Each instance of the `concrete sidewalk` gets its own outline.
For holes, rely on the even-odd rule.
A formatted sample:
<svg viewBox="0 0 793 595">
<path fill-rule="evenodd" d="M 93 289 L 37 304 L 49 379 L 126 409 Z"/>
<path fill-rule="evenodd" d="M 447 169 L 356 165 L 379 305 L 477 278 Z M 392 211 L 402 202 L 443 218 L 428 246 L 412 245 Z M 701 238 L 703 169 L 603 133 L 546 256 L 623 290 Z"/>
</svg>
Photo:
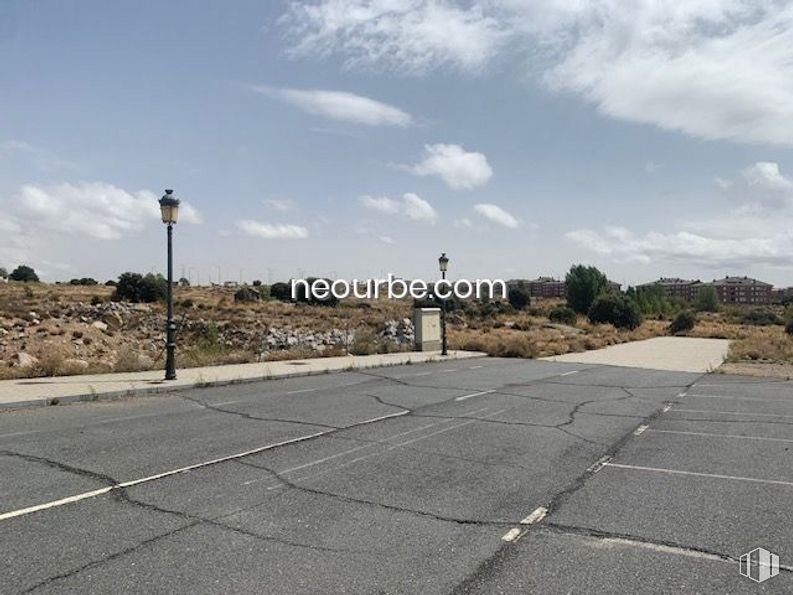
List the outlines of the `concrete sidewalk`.
<svg viewBox="0 0 793 595">
<path fill-rule="evenodd" d="M 296 376 L 304 376 L 385 366 L 485 357 L 485 353 L 468 351 L 451 351 L 444 357 L 437 352 L 408 352 L 359 356 L 349 356 L 178 369 L 178 380 L 165 382 L 161 371 L 20 379 L 0 381 L 0 409 L 114 398 L 144 394 L 167 392 L 182 388 L 216 386 Z"/>
<path fill-rule="evenodd" d="M 692 338 L 682 337 L 658 337 L 651 339 L 620 344 L 596 350 L 541 358 L 549 361 L 607 365 L 672 371 L 702 373 L 709 372 L 719 367 L 727 356 L 730 341 L 721 339 Z"/>
</svg>

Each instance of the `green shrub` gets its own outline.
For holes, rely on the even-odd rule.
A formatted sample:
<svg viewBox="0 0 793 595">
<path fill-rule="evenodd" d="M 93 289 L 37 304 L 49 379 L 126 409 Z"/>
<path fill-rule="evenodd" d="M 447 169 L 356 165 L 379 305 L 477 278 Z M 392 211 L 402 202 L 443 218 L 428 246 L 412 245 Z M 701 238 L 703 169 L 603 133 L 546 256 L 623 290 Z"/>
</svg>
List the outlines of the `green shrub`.
<svg viewBox="0 0 793 595">
<path fill-rule="evenodd" d="M 613 325 L 618 328 L 634 329 L 641 325 L 642 321 L 642 315 L 637 303 L 625 295 L 613 293 L 608 293 L 596 298 L 589 310 L 588 315 L 590 321 L 594 323 L 608 323 Z"/>
<path fill-rule="evenodd" d="M 291 288 L 288 283 L 280 282 L 276 282 L 270 286 L 269 291 L 271 297 L 275 299 L 283 302 L 287 302 L 292 301 L 291 294 Z"/>
<path fill-rule="evenodd" d="M 141 302 L 149 303 L 165 299 L 167 295 L 167 281 L 160 275 L 154 275 L 150 273 L 144 276 L 137 273 L 126 272 L 121 275 L 117 283 L 115 291 L 112 297 L 113 301 L 124 301 L 136 303 Z"/>
<path fill-rule="evenodd" d="M 792 319 L 790 320 L 789 320 L 785 327 L 785 332 L 792 337 L 793 337 L 793 319 Z"/>
<path fill-rule="evenodd" d="M 569 325 L 575 325 L 577 321 L 577 316 L 575 311 L 571 308 L 564 306 L 557 306 L 551 310 L 548 316 L 551 321 L 554 322 Z"/>
<path fill-rule="evenodd" d="M 754 309 L 742 312 L 741 321 L 744 324 L 756 326 L 768 326 L 781 323 L 781 322 L 778 316 L 772 311 L 764 309 Z"/>
<path fill-rule="evenodd" d="M 9 277 L 10 280 L 21 282 L 39 282 L 39 278 L 33 268 L 26 265 L 20 265 L 12 271 Z"/>
<path fill-rule="evenodd" d="M 674 335 L 675 334 L 687 332 L 693 329 L 698 321 L 695 313 L 688 310 L 684 310 L 677 315 L 668 328 L 669 333 Z"/>
<path fill-rule="evenodd" d="M 608 281 L 606 275 L 593 266 L 586 267 L 582 265 L 574 265 L 566 275 L 567 295 L 567 305 L 578 313 L 587 313 L 598 296 L 608 290 Z"/>
<path fill-rule="evenodd" d="M 525 287 L 518 285 L 509 289 L 508 294 L 508 301 L 511 306 L 517 310 L 522 310 L 529 306 L 531 301 L 530 293 Z"/>
</svg>

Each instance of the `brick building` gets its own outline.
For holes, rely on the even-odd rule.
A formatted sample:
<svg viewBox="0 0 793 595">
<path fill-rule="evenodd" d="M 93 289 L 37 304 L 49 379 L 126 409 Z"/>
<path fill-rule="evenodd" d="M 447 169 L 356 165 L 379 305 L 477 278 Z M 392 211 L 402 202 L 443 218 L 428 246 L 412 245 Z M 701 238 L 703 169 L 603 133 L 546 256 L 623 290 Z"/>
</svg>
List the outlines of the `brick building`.
<svg viewBox="0 0 793 595">
<path fill-rule="evenodd" d="M 705 287 L 714 287 L 720 302 L 731 304 L 769 304 L 773 302 L 772 285 L 746 276 L 729 276 L 710 282 L 702 282 L 698 280 L 689 280 L 677 278 L 661 278 L 656 281 L 640 285 L 636 288 L 655 287 L 661 287 L 665 295 L 684 299 L 690 301 L 696 300 L 701 289 Z"/>
</svg>

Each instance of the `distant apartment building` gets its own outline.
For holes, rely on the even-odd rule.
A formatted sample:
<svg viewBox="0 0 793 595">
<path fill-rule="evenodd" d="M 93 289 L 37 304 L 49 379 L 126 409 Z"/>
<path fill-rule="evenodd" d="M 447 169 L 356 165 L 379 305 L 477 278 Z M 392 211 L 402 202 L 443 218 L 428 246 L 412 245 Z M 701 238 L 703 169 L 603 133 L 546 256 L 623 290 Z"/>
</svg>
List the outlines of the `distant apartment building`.
<svg viewBox="0 0 793 595">
<path fill-rule="evenodd" d="M 720 302 L 730 304 L 769 304 L 773 302 L 772 285 L 746 276 L 728 276 L 711 282 L 702 282 L 698 280 L 689 280 L 677 278 L 661 278 L 656 281 L 639 285 L 638 288 L 653 287 L 660 287 L 665 295 L 692 301 L 697 298 L 701 289 L 705 287 L 713 287 L 716 292 Z"/>
<path fill-rule="evenodd" d="M 772 285 L 752 278 L 746 277 L 729 276 L 722 279 L 716 280 L 709 284 L 714 287 L 721 302 L 732 304 L 770 304 L 772 301 Z"/>
<path fill-rule="evenodd" d="M 542 277 L 526 281 L 525 285 L 532 297 L 553 298 L 561 298 L 566 296 L 566 282 L 551 277 Z"/>
</svg>

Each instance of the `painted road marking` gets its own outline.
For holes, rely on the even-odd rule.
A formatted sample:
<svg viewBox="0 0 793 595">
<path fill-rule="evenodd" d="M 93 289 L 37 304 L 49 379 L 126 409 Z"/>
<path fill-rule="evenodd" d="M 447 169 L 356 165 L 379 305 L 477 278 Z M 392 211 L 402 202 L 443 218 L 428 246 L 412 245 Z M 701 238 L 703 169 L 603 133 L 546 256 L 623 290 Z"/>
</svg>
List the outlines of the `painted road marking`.
<svg viewBox="0 0 793 595">
<path fill-rule="evenodd" d="M 574 371 L 569 371 L 561 374 L 558 376 L 565 377 L 563 376 L 568 376 L 576 374 L 580 371 L 578 370 L 572 370 Z"/>
<path fill-rule="evenodd" d="M 457 397 L 454 400 L 458 402 L 466 400 L 475 397 L 496 392 L 496 389 L 490 389 L 492 390 L 487 390 L 474 393 Z"/>
<path fill-rule="evenodd" d="M 479 369 L 483 367 L 482 365 L 478 365 L 474 366 L 470 366 L 469 369 L 473 370 L 475 369 Z"/>
<path fill-rule="evenodd" d="M 431 372 L 420 372 L 422 373 L 418 373 L 414 374 L 414 377 L 425 376 L 431 375 L 433 373 Z"/>
<path fill-rule="evenodd" d="M 648 428 L 650 426 L 646 425 L 640 425 L 633 433 L 634 436 L 638 436 L 645 432 Z"/>
<path fill-rule="evenodd" d="M 676 434 L 698 436 L 721 438 L 739 439 L 765 441 L 776 442 L 793 443 L 793 439 L 751 436 L 727 434 L 710 433 L 686 431 L 668 430 L 652 429 L 648 431 L 659 433 Z"/>
<path fill-rule="evenodd" d="M 523 525 L 530 525 L 535 524 L 541 521 L 546 516 L 548 512 L 548 508 L 544 506 L 540 506 L 530 514 L 519 522 Z"/>
<path fill-rule="evenodd" d="M 503 537 L 502 535 L 502 540 L 506 542 L 511 542 L 515 540 L 519 536 L 521 532 L 521 528 L 513 528 L 507 532 Z"/>
<path fill-rule="evenodd" d="M 279 475 L 286 475 L 302 469 L 317 465 L 353 452 L 385 444 L 392 439 L 418 432 L 422 430 L 441 425 L 451 423 L 458 420 L 452 419 L 447 419 L 442 421 L 430 423 L 413 429 L 395 434 L 383 439 L 380 441 L 362 445 L 331 455 L 296 466 L 278 472 Z M 487 411 L 488 407 L 484 407 L 467 413 L 467 415 L 471 415 Z M 242 485 L 249 485 L 265 480 L 263 479 L 257 479 L 244 482 Z"/>
<path fill-rule="evenodd" d="M 587 469 L 587 472 L 592 474 L 596 473 L 603 468 L 606 464 L 612 460 L 612 456 L 608 455 L 600 458 L 592 465 Z"/>
<path fill-rule="evenodd" d="M 442 370 L 442 372 L 455 372 L 459 370 L 457 369 L 444 369 L 446 370 Z"/>
<path fill-rule="evenodd" d="M 774 402 L 793 403 L 793 399 L 774 399 L 758 398 L 734 396 L 718 395 L 695 395 L 691 394 L 693 395 L 688 395 L 692 398 L 709 398 L 716 399 L 737 400 L 741 400 L 757 402 Z"/>
<path fill-rule="evenodd" d="M 683 409 L 675 409 L 675 412 L 712 414 L 729 415 L 734 415 L 754 417 L 788 418 L 793 419 L 793 415 L 786 415 L 750 412 L 737 412 L 709 410 Z M 754 423 L 751 421 L 747 420 L 746 423 Z"/>
<path fill-rule="evenodd" d="M 91 498 L 114 491 L 150 482 L 201 468 L 241 458 L 280 447 L 306 441 L 338 430 L 332 429 L 301 436 L 270 444 L 242 452 L 217 458 L 172 470 L 167 471 L 146 477 L 114 484 L 109 486 L 60 499 L 0 514 L 0 521 L 25 515 L 40 511 Z M 406 415 L 410 411 L 403 411 L 358 422 L 355 426 L 365 425 L 391 418 Z"/>
<path fill-rule="evenodd" d="M 710 478 L 740 481 L 765 484 L 778 485 L 793 487 L 793 482 L 756 478 L 705 473 L 649 467 L 610 463 L 609 461 L 605 466 L 630 470 L 635 470 L 662 473 L 664 474 L 692 476 Z"/>
<path fill-rule="evenodd" d="M 683 398 L 687 396 L 687 392 L 685 391 L 681 392 L 676 396 L 679 398 Z"/>
<path fill-rule="evenodd" d="M 372 453 L 364 455 L 317 473 L 302 476 L 294 479 L 293 482 L 297 482 L 321 476 L 335 470 L 343 468 L 363 460 L 386 453 L 398 448 L 424 440 L 431 437 L 463 427 L 481 420 L 479 419 L 473 419 L 451 427 L 440 430 L 406 441 L 397 443 L 382 451 Z M 502 409 L 482 417 L 485 418 L 492 417 L 508 410 Z M 269 491 L 287 486 L 283 483 L 266 488 Z"/>
<path fill-rule="evenodd" d="M 314 392 L 320 389 L 316 388 L 308 388 L 306 389 L 294 390 L 285 392 L 284 394 L 287 395 L 303 393 Z"/>
<path fill-rule="evenodd" d="M 667 412 L 673 407 L 673 403 L 669 403 L 663 407 L 662 412 L 666 413 Z"/>
</svg>

